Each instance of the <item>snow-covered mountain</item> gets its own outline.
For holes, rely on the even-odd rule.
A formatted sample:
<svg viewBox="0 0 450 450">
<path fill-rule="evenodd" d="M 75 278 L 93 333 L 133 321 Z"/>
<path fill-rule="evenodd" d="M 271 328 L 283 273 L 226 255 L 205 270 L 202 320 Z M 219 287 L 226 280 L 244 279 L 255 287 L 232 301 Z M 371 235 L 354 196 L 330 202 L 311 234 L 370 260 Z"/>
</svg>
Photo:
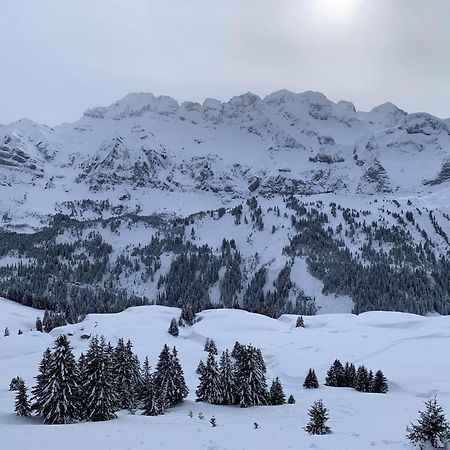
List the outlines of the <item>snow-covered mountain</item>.
<svg viewBox="0 0 450 450">
<path fill-rule="evenodd" d="M 425 113 L 409 114 L 389 102 L 368 112 L 359 112 L 351 102 L 332 102 L 320 93 L 279 91 L 262 98 L 248 92 L 225 103 L 208 98 L 202 104 L 147 94 L 130 94 L 111 106 L 88 109 L 79 121 L 52 128 L 25 119 L 0 127 L 0 220 L 3 242 L 0 249 L 0 288 L 5 295 L 9 289 L 66 302 L 85 297 L 92 289 L 172 304 L 180 293 L 171 291 L 178 264 L 200 274 L 184 287 L 192 293 L 184 301 L 217 304 L 228 305 L 262 302 L 265 308 L 282 312 L 287 304 L 304 303 L 314 299 L 322 312 L 376 309 L 396 309 L 414 312 L 450 313 L 450 288 L 446 280 L 450 225 L 447 188 L 450 180 L 450 122 Z M 410 289 L 394 286 L 401 279 Z M 374 280 L 383 278 L 381 288 Z"/>
</svg>

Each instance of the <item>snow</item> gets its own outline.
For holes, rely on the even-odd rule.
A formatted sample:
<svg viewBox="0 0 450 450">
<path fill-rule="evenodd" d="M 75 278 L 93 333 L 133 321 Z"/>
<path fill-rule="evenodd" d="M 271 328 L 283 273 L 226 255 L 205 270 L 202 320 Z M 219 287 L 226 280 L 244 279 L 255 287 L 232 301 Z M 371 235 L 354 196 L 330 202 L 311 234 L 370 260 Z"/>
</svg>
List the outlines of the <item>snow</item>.
<svg viewBox="0 0 450 450">
<path fill-rule="evenodd" d="M 450 337 L 450 317 L 422 317 L 408 314 L 372 312 L 356 316 L 348 314 L 327 314 L 305 318 L 305 328 L 295 328 L 296 316 L 283 316 L 277 320 L 239 310 L 211 310 L 200 313 L 201 320 L 190 328 L 182 328 L 178 338 L 170 336 L 167 331 L 171 319 L 179 315 L 179 309 L 154 306 L 131 308 L 119 314 L 89 315 L 82 323 L 53 330 L 50 335 L 29 331 L 40 312 L 0 299 L 0 325 L 15 330 L 22 326 L 25 332 L 20 336 L 0 337 L 0 434 L 6 449 L 27 450 L 31 447 L 59 450 L 62 445 L 68 450 L 86 448 L 119 450 L 145 448 L 231 450 L 237 449 L 314 448 L 319 450 L 406 449 L 405 427 L 416 418 L 423 401 L 436 393 L 448 414 L 450 410 L 450 387 L 448 380 L 450 357 L 446 350 Z M 147 354 L 153 367 L 164 343 L 177 347 L 190 391 L 188 398 L 182 405 L 169 410 L 164 416 L 150 417 L 120 413 L 119 418 L 109 422 L 55 426 L 41 425 L 38 419 L 18 418 L 13 413 L 14 394 L 7 390 L 12 376 L 21 375 L 31 387 L 43 351 L 62 332 L 71 334 L 71 342 L 77 355 L 86 350 L 89 341 L 80 338 L 82 334 L 104 334 L 114 345 L 120 337 L 131 338 L 141 361 Z M 236 340 L 260 347 L 267 364 L 269 383 L 274 376 L 280 377 L 287 395 L 292 393 L 296 399 L 296 405 L 242 409 L 195 403 L 195 390 L 198 380 L 195 370 L 200 359 L 205 358 L 203 346 L 207 337 L 214 339 L 220 351 L 233 346 Z M 359 393 L 352 389 L 323 387 L 326 370 L 335 358 L 365 365 L 371 369 L 382 369 L 389 380 L 390 391 L 387 395 Z M 334 432 L 327 436 L 309 436 L 301 429 L 307 423 L 307 408 L 320 397 L 330 411 L 330 425 Z M 317 390 L 303 390 L 302 383 L 309 367 L 315 368 L 321 387 Z M 218 428 L 212 428 L 208 422 L 213 415 L 217 420 Z M 206 416 L 204 420 L 197 418 L 200 411 Z M 254 430 L 253 422 L 260 424 L 260 429 Z"/>
</svg>

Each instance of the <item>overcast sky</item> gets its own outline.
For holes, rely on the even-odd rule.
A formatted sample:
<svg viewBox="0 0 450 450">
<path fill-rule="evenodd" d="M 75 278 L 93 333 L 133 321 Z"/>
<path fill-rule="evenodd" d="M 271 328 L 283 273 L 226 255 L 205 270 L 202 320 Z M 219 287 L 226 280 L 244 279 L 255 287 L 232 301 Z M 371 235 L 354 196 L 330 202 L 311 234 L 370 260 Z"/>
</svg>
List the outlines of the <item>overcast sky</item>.
<svg viewBox="0 0 450 450">
<path fill-rule="evenodd" d="M 262 96 L 282 88 L 298 92 L 309 90 L 321 91 L 334 101 L 342 99 L 353 101 L 358 109 L 366 110 L 386 101 L 392 101 L 408 111 L 427 111 L 442 117 L 450 117 L 450 0 L 121 0 L 0 0 L 0 124 L 26 117 L 52 125 L 77 119 L 87 107 L 109 105 L 129 92 L 150 92 L 172 96 L 181 101 L 187 99 L 201 101 L 207 96 L 227 101 L 231 96 L 250 91 Z"/>
</svg>

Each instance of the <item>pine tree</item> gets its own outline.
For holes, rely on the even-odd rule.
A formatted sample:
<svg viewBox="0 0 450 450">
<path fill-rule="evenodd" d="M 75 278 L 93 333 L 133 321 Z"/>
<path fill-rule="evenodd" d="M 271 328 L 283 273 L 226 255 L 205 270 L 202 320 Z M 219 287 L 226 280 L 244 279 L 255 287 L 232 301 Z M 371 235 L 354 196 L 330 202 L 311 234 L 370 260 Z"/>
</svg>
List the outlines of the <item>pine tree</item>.
<svg viewBox="0 0 450 450">
<path fill-rule="evenodd" d="M 177 337 L 179 336 L 179 330 L 178 326 L 177 321 L 174 317 L 171 321 L 168 331 L 172 336 Z"/>
<path fill-rule="evenodd" d="M 112 362 L 106 350 L 106 343 L 104 337 L 99 338 L 95 336 L 91 341 L 89 348 L 86 354 L 83 373 L 84 382 L 82 386 L 84 410 L 85 408 L 84 419 L 92 421 L 103 421 L 110 420 L 116 417 L 115 410 L 117 403 L 112 376 Z"/>
<path fill-rule="evenodd" d="M 144 362 L 141 369 L 141 382 L 140 397 L 142 401 L 145 395 L 146 387 L 151 381 L 152 374 L 151 373 L 151 368 L 150 366 L 148 357 L 146 356 L 144 360 Z"/>
<path fill-rule="evenodd" d="M 350 387 L 354 388 L 355 386 L 356 375 L 356 371 L 355 367 L 353 363 L 348 363 L 348 361 L 345 365 L 344 370 L 344 387 Z"/>
<path fill-rule="evenodd" d="M 268 405 L 268 398 L 267 385 L 265 375 L 265 366 L 262 360 L 260 351 L 250 345 L 242 348 L 236 363 L 236 382 L 237 402 L 242 407 Z"/>
<path fill-rule="evenodd" d="M 333 363 L 329 370 L 328 370 L 326 378 L 325 385 L 335 387 L 343 387 L 345 383 L 344 380 L 344 368 L 341 363 L 339 359 L 336 359 Z"/>
<path fill-rule="evenodd" d="M 234 359 L 238 359 L 240 355 L 240 353 L 243 347 L 237 340 L 234 345 L 233 349 L 231 353 L 231 355 Z"/>
<path fill-rule="evenodd" d="M 21 383 L 24 383 L 24 380 L 19 376 L 15 376 L 11 381 L 9 387 L 9 391 L 16 391 L 18 390 Z"/>
<path fill-rule="evenodd" d="M 195 321 L 195 315 L 190 305 L 186 304 L 182 306 L 181 313 L 181 317 L 180 317 L 185 324 L 189 326 L 193 325 Z"/>
<path fill-rule="evenodd" d="M 47 348 L 44 353 L 39 367 L 39 372 L 36 378 L 37 383 L 31 392 L 32 394 L 32 410 L 36 411 L 38 416 L 43 407 L 42 402 L 44 398 L 44 389 L 48 381 L 48 375 L 50 366 L 51 358 L 51 352 L 49 348 Z"/>
<path fill-rule="evenodd" d="M 286 403 L 286 399 L 281 382 L 280 383 L 279 377 L 276 377 L 273 381 L 269 392 L 270 404 L 275 406 L 280 405 L 282 405 Z"/>
<path fill-rule="evenodd" d="M 434 448 L 446 448 L 446 444 L 450 443 L 450 426 L 445 416 L 442 406 L 440 406 L 435 398 L 425 401 L 426 411 L 419 411 L 420 418 L 418 420 L 416 425 L 411 423 L 411 427 L 407 427 L 407 439 L 413 444 L 419 445 L 422 450 L 425 445 L 430 445 Z"/>
<path fill-rule="evenodd" d="M 205 367 L 202 374 L 200 376 L 200 382 L 196 391 L 197 399 L 196 401 L 200 401 L 213 404 L 220 404 L 222 400 L 219 370 L 213 353 L 209 353 Z"/>
<path fill-rule="evenodd" d="M 6 337 L 10 335 L 10 331 L 9 331 L 8 327 L 6 327 L 4 333 L 4 337 Z"/>
<path fill-rule="evenodd" d="M 202 374 L 205 367 L 205 365 L 203 361 L 201 359 L 197 367 L 196 372 L 197 375 L 201 375 Z"/>
<path fill-rule="evenodd" d="M 307 375 L 304 380 L 303 387 L 307 389 L 314 389 L 319 387 L 319 383 L 316 375 L 314 369 L 310 368 Z"/>
<path fill-rule="evenodd" d="M 303 316 L 299 316 L 297 319 L 296 324 L 296 328 L 300 327 L 304 328 L 305 327 L 304 322 Z"/>
<path fill-rule="evenodd" d="M 214 341 L 214 340 L 207 338 L 206 343 L 205 341 L 204 351 L 210 353 L 211 353 L 214 355 L 218 355 L 218 353 L 216 345 Z"/>
<path fill-rule="evenodd" d="M 367 389 L 369 385 L 369 373 L 366 367 L 362 365 L 360 366 L 359 366 L 356 373 L 355 384 L 355 389 L 361 392 L 368 392 Z"/>
<path fill-rule="evenodd" d="M 288 399 L 287 402 L 289 404 L 295 404 L 296 400 L 295 402 L 295 399 L 292 394 L 291 394 Z"/>
<path fill-rule="evenodd" d="M 45 423 L 54 424 L 62 424 L 74 422 L 79 416 L 79 402 L 80 398 L 79 387 L 79 374 L 77 365 L 68 340 L 66 335 L 61 335 L 57 339 L 50 357 L 50 363 L 45 376 L 46 380 L 39 397 L 35 402 L 39 407 L 38 413 L 43 419 Z"/>
<path fill-rule="evenodd" d="M 138 359 L 132 350 L 133 346 L 130 340 L 125 344 L 123 339 L 119 339 L 117 346 L 114 350 L 113 365 L 113 375 L 117 401 L 117 407 L 120 409 L 128 409 L 131 413 L 136 409 L 139 392 L 141 388 L 140 369 L 140 364 Z"/>
<path fill-rule="evenodd" d="M 36 330 L 39 332 L 43 332 L 43 325 L 42 321 L 40 317 L 37 317 L 36 322 Z"/>
<path fill-rule="evenodd" d="M 377 393 L 387 393 L 388 391 L 388 385 L 387 380 L 382 371 L 378 370 L 375 375 L 374 380 L 372 386 L 372 392 Z"/>
<path fill-rule="evenodd" d="M 188 395 L 188 390 L 180 363 L 176 354 L 172 353 L 167 345 L 164 345 L 159 357 L 154 376 L 154 384 L 157 391 L 156 395 L 162 402 L 164 390 L 166 398 L 164 399 L 166 407 L 169 407 L 181 402 Z"/>
<path fill-rule="evenodd" d="M 311 407 L 308 411 L 308 415 L 310 416 L 310 420 L 304 428 L 307 433 L 314 435 L 322 435 L 331 433 L 331 429 L 325 424 L 328 420 L 328 411 L 321 400 L 317 400 Z"/>
<path fill-rule="evenodd" d="M 157 389 L 154 379 L 154 375 L 150 375 L 150 377 L 146 380 L 144 385 L 143 402 L 143 415 L 152 416 L 157 416 L 165 413 L 166 406 L 166 399 L 167 391 L 166 386 L 162 386 L 161 389 Z"/>
<path fill-rule="evenodd" d="M 222 400 L 222 404 L 227 405 L 234 405 L 236 402 L 236 385 L 235 380 L 234 369 L 232 361 L 227 349 L 222 354 L 219 367 L 220 387 Z"/>
<path fill-rule="evenodd" d="M 15 412 L 20 416 L 31 416 L 31 408 L 27 392 L 27 388 L 24 381 L 22 379 L 18 385 L 17 393 L 15 399 Z"/>
</svg>

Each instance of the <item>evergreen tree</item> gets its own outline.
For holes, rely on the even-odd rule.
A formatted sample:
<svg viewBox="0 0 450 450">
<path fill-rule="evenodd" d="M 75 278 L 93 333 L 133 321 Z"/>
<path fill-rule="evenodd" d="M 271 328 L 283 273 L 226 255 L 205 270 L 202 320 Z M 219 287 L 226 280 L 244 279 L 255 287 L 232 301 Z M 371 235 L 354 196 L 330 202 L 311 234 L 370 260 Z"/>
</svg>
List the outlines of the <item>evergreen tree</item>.
<svg viewBox="0 0 450 450">
<path fill-rule="evenodd" d="M 236 380 L 237 402 L 242 407 L 268 405 L 268 398 L 267 385 L 265 375 L 265 366 L 262 361 L 261 354 L 257 349 L 249 345 L 250 346 L 242 347 L 236 363 Z"/>
<path fill-rule="evenodd" d="M 303 387 L 307 389 L 314 389 L 319 387 L 319 383 L 316 375 L 314 369 L 309 369 L 308 373 L 304 380 Z"/>
<path fill-rule="evenodd" d="M 448 422 L 446 419 L 442 406 L 438 404 L 436 397 L 425 402 L 425 411 L 419 411 L 420 418 L 418 420 L 416 425 L 411 423 L 411 427 L 407 427 L 407 439 L 413 444 L 418 445 L 421 449 L 425 448 L 425 445 L 430 445 L 434 448 L 446 448 L 446 446 L 450 441 L 450 427 Z"/>
<path fill-rule="evenodd" d="M 286 399 L 281 382 L 280 383 L 279 377 L 277 377 L 273 380 L 269 393 L 270 404 L 275 406 L 280 405 L 282 405 L 286 403 Z"/>
<path fill-rule="evenodd" d="M 339 359 L 336 359 L 331 366 L 327 372 L 326 380 L 324 385 L 335 387 L 343 387 L 345 383 L 344 380 L 344 368 L 341 363 Z"/>
<path fill-rule="evenodd" d="M 181 313 L 181 317 L 180 317 L 185 324 L 189 326 L 193 325 L 195 321 L 195 315 L 190 305 L 185 304 L 182 306 Z"/>
<path fill-rule="evenodd" d="M 344 387 L 355 387 L 356 374 L 356 370 L 354 364 L 352 363 L 348 363 L 348 361 L 345 365 L 344 370 Z"/>
<path fill-rule="evenodd" d="M 360 366 L 359 366 L 356 373 L 355 384 L 355 389 L 361 392 L 369 392 L 370 390 L 370 384 L 369 373 L 366 367 L 362 365 Z"/>
<path fill-rule="evenodd" d="M 144 381 L 143 402 L 143 415 L 151 416 L 155 416 L 159 415 L 164 414 L 166 407 L 166 399 L 167 391 L 166 386 L 162 386 L 160 390 L 158 390 L 155 384 L 153 375 L 151 375 Z"/>
<path fill-rule="evenodd" d="M 205 365 L 203 361 L 201 359 L 197 367 L 196 372 L 197 375 L 201 375 L 202 374 L 205 367 Z"/>
<path fill-rule="evenodd" d="M 151 375 L 151 370 L 148 357 L 146 356 L 144 360 L 144 362 L 141 369 L 141 383 L 140 398 L 143 399 L 145 394 L 146 387 L 151 381 L 152 373 Z"/>
<path fill-rule="evenodd" d="M 291 394 L 288 399 L 287 402 L 289 404 L 295 404 L 295 399 L 292 394 Z"/>
<path fill-rule="evenodd" d="M 68 340 L 67 336 L 61 335 L 57 339 L 50 357 L 50 363 L 45 375 L 46 381 L 40 394 L 36 400 L 36 404 L 39 408 L 38 413 L 43 419 L 45 423 L 54 424 L 61 424 L 70 423 L 79 418 L 79 402 L 80 398 L 79 387 L 79 374 L 77 365 Z"/>
<path fill-rule="evenodd" d="M 113 365 L 113 375 L 117 401 L 117 407 L 120 409 L 128 409 L 131 413 L 136 409 L 139 392 L 141 388 L 140 369 L 140 364 L 137 356 L 133 353 L 131 340 L 125 344 L 123 339 L 119 339 L 117 346 L 114 350 Z"/>
<path fill-rule="evenodd" d="M 42 321 L 40 317 L 37 317 L 36 322 L 36 330 L 39 332 L 43 332 L 43 325 Z"/>
<path fill-rule="evenodd" d="M 44 389 L 48 381 L 48 375 L 50 366 L 51 358 L 51 352 L 49 348 L 47 348 L 44 353 L 38 370 L 39 372 L 36 378 L 37 383 L 31 392 L 32 394 L 32 410 L 36 411 L 38 415 L 43 408 L 42 402 L 44 399 Z"/>
<path fill-rule="evenodd" d="M 303 316 L 299 316 L 297 319 L 296 324 L 296 328 L 300 327 L 304 328 L 305 327 L 304 322 Z"/>
<path fill-rule="evenodd" d="M 311 407 L 308 411 L 308 415 L 311 417 L 308 423 L 304 428 L 307 433 L 314 435 L 320 435 L 329 434 L 331 431 L 330 427 L 325 424 L 328 420 L 328 411 L 321 400 L 317 400 Z"/>
<path fill-rule="evenodd" d="M 214 341 L 214 340 L 207 338 L 206 343 L 205 341 L 204 351 L 210 353 L 211 353 L 214 355 L 218 355 L 218 353 L 216 345 Z"/>
<path fill-rule="evenodd" d="M 157 391 L 156 394 L 159 399 L 165 401 L 165 406 L 169 407 L 181 402 L 188 395 L 188 389 L 184 377 L 182 369 L 177 356 L 172 353 L 167 345 L 164 346 L 159 356 L 158 362 L 156 366 L 154 378 L 154 385 Z M 164 394 L 166 398 L 163 400 Z"/>
<path fill-rule="evenodd" d="M 200 382 L 196 391 L 197 399 L 196 401 L 200 401 L 213 404 L 220 404 L 222 400 L 219 370 L 213 353 L 209 353 L 205 367 L 200 377 Z"/>
<path fill-rule="evenodd" d="M 6 327 L 4 333 L 4 337 L 6 337 L 10 335 L 10 331 L 9 331 L 8 327 Z"/>
<path fill-rule="evenodd" d="M 220 361 L 219 370 L 220 382 L 220 386 L 222 401 L 223 405 L 232 405 L 236 403 L 236 387 L 233 364 L 230 356 L 227 349 L 222 354 Z"/>
<path fill-rule="evenodd" d="M 31 408 L 27 392 L 27 388 L 24 381 L 22 379 L 18 385 L 17 393 L 15 399 L 15 412 L 20 416 L 31 416 Z"/>
<path fill-rule="evenodd" d="M 10 383 L 9 388 L 10 391 L 16 391 L 18 390 L 21 383 L 24 383 L 24 380 L 19 376 L 17 376 L 13 378 Z"/>
<path fill-rule="evenodd" d="M 378 370 L 375 375 L 374 380 L 372 386 L 372 392 L 377 393 L 387 393 L 388 391 L 388 385 L 387 380 L 382 371 Z"/>
<path fill-rule="evenodd" d="M 241 351 L 243 347 L 237 340 L 234 345 L 233 349 L 231 353 L 231 355 L 234 359 L 238 359 Z"/>
<path fill-rule="evenodd" d="M 174 317 L 171 321 L 168 331 L 172 336 L 177 337 L 179 336 L 179 330 L 177 321 Z"/>
<path fill-rule="evenodd" d="M 82 388 L 85 412 L 84 416 L 87 420 L 96 421 L 104 421 L 112 419 L 116 417 L 115 410 L 117 403 L 112 376 L 112 363 L 106 349 L 106 343 L 104 337 L 99 338 L 95 337 L 91 340 L 89 348 L 86 354 L 83 373 L 84 382 Z"/>
</svg>

